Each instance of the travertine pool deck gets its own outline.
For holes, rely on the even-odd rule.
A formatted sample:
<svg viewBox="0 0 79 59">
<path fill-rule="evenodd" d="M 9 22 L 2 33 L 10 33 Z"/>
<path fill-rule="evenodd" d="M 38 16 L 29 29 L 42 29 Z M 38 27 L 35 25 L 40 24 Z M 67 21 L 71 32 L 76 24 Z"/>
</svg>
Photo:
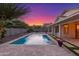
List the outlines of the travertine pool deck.
<svg viewBox="0 0 79 59">
<path fill-rule="evenodd" d="M 0 56 L 74 56 L 74 54 L 66 49 L 58 46 L 56 45 L 21 45 L 17 46 L 12 44 L 3 44 L 1 45 L 0 46 Z"/>
</svg>

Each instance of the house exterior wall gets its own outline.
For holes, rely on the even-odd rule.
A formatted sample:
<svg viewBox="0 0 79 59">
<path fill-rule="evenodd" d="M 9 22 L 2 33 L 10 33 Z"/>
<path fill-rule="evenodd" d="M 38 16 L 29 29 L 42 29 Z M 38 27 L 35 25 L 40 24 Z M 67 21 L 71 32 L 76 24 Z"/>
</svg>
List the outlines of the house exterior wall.
<svg viewBox="0 0 79 59">
<path fill-rule="evenodd" d="M 76 30 L 75 25 L 77 24 L 75 23 L 64 23 L 67 24 L 68 26 L 68 33 L 65 34 L 64 31 L 64 24 L 61 26 L 61 30 L 62 28 L 61 33 L 62 34 L 60 34 L 62 38 L 75 38 Z"/>
<path fill-rule="evenodd" d="M 69 21 L 62 23 L 56 24 L 56 26 L 59 26 L 59 32 L 56 33 L 55 30 L 55 25 L 54 28 L 53 27 L 54 31 L 54 33 L 53 31 L 54 35 L 56 35 L 58 37 L 66 38 L 75 39 L 76 37 L 76 24 L 79 24 L 79 19 L 75 19 L 77 20 Z M 67 24 L 68 26 L 68 33 L 66 35 L 64 32 L 64 25 Z"/>
<path fill-rule="evenodd" d="M 59 32 L 55 32 L 54 30 L 54 35 L 58 36 L 59 37 L 65 38 L 69 38 L 73 39 L 78 37 L 79 35 L 79 29 L 77 32 L 77 28 L 76 25 L 79 24 L 79 9 L 71 9 L 73 10 L 69 10 L 65 12 L 65 13 L 60 15 L 57 19 L 57 21 L 55 21 L 55 25 L 58 26 L 59 26 Z M 63 25 L 68 25 L 68 30 L 67 28 Z M 55 26 L 54 29 L 55 31 Z M 66 29 L 66 30 L 65 31 L 65 29 Z M 66 31 L 68 32 L 65 32 Z"/>
</svg>

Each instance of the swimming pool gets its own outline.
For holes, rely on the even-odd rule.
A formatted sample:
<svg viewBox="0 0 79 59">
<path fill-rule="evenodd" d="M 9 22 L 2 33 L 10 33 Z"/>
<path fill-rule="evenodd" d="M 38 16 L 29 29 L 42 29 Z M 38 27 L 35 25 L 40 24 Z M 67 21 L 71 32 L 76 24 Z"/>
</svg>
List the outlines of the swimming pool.
<svg viewBox="0 0 79 59">
<path fill-rule="evenodd" d="M 38 34 L 34 33 L 36 34 L 33 33 L 33 34 L 23 37 L 11 43 L 12 44 L 16 44 L 17 45 L 21 44 L 32 45 L 47 45 L 52 44 L 52 42 L 50 38 L 51 37 L 47 37 L 49 36 L 45 34 Z"/>
</svg>

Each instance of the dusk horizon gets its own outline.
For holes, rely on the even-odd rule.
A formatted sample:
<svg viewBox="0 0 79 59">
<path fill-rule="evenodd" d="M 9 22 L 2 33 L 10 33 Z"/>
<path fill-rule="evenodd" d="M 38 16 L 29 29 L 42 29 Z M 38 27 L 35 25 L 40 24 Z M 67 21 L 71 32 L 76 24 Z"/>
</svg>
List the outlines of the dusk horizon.
<svg viewBox="0 0 79 59">
<path fill-rule="evenodd" d="M 29 14 L 29 16 L 24 15 L 22 18 L 23 21 L 27 24 L 31 26 L 34 25 L 42 25 L 48 23 L 54 23 L 57 17 L 62 14 L 64 10 L 71 9 L 79 8 L 79 4 L 75 3 L 37 3 L 39 4 L 35 3 L 26 3 L 25 5 L 29 7 L 30 7 L 31 11 Z"/>
</svg>

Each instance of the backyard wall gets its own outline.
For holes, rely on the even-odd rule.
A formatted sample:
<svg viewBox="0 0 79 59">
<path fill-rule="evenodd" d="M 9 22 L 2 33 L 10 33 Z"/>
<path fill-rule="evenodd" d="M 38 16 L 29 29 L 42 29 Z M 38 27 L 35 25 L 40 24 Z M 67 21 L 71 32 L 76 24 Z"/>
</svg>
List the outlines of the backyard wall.
<svg viewBox="0 0 79 59">
<path fill-rule="evenodd" d="M 22 33 L 27 32 L 27 29 L 21 28 L 8 28 L 7 27 L 5 36 L 16 35 Z"/>
</svg>

